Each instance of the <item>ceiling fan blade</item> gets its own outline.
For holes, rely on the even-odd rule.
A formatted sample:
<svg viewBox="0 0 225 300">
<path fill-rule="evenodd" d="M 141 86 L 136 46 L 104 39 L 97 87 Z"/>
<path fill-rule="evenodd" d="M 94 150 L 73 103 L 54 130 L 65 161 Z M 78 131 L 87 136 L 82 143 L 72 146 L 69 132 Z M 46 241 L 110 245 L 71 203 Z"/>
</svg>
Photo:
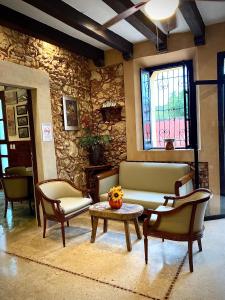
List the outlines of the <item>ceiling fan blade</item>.
<svg viewBox="0 0 225 300">
<path fill-rule="evenodd" d="M 102 25 L 102 26 L 106 28 L 110 27 L 120 21 L 127 18 L 128 17 L 140 10 L 146 3 L 150 1 L 151 0 L 145 0 L 133 6 L 119 14 L 114 17 Z"/>
<path fill-rule="evenodd" d="M 177 18 L 175 13 L 174 15 L 167 19 L 159 21 L 159 23 L 161 26 L 164 32 L 166 32 L 168 34 L 169 32 L 177 27 Z"/>
</svg>

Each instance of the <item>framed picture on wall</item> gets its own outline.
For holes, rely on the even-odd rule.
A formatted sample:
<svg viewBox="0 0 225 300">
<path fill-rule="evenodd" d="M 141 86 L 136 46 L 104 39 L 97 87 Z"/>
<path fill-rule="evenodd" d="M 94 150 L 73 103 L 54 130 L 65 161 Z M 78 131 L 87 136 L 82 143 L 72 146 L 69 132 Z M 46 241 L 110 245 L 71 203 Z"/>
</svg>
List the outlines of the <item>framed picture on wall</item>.
<svg viewBox="0 0 225 300">
<path fill-rule="evenodd" d="M 18 131 L 19 138 L 28 138 L 29 136 L 29 131 L 28 127 L 20 127 L 19 126 Z"/>
<path fill-rule="evenodd" d="M 15 136 L 16 134 L 16 125 L 15 114 L 15 110 L 13 106 L 9 105 L 7 105 L 6 108 L 7 127 L 8 131 L 8 135 L 11 136 Z"/>
<path fill-rule="evenodd" d="M 18 105 L 17 107 L 16 105 L 17 115 L 23 115 L 27 114 L 27 105 Z"/>
<path fill-rule="evenodd" d="M 5 94 L 5 101 L 7 105 L 10 104 L 10 105 L 17 104 L 17 95 L 16 91 L 14 91 L 8 90 L 10 91 L 5 91 L 4 96 Z"/>
<path fill-rule="evenodd" d="M 27 101 L 28 96 L 27 94 L 27 90 L 25 89 L 18 89 L 17 92 L 17 96 L 18 102 L 22 102 Z"/>
<path fill-rule="evenodd" d="M 68 96 L 63 96 L 63 108 L 64 122 L 64 126 L 65 130 L 79 130 L 79 117 L 78 102 L 75 98 Z"/>
<path fill-rule="evenodd" d="M 23 116 L 21 117 L 17 117 L 17 122 L 18 126 L 24 126 L 28 125 L 28 117 L 27 116 Z"/>
</svg>

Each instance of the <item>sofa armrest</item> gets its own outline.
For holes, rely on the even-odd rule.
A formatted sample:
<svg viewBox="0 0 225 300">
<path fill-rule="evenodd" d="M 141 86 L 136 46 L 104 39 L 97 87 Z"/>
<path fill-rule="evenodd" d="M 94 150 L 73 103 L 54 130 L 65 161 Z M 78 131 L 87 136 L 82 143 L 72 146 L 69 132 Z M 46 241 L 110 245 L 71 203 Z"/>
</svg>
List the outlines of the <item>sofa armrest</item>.
<svg viewBox="0 0 225 300">
<path fill-rule="evenodd" d="M 178 196 L 184 195 L 190 193 L 193 189 L 192 181 L 194 174 L 195 173 L 191 171 L 191 172 L 185 175 L 179 179 L 175 182 L 175 195 Z M 185 188 L 185 191 L 183 192 L 180 191 L 180 188 Z"/>
<path fill-rule="evenodd" d="M 110 188 L 116 185 L 118 185 L 119 181 L 119 170 L 118 168 L 114 168 L 114 169 L 100 173 L 101 174 L 96 175 L 96 195 L 98 195 L 98 196 L 109 191 Z"/>
</svg>

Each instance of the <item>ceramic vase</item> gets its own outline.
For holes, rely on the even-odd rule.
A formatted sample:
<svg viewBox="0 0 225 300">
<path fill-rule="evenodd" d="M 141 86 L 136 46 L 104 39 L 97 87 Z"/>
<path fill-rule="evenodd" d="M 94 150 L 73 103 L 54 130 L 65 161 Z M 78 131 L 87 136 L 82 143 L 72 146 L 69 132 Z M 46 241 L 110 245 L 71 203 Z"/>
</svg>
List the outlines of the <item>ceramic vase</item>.
<svg viewBox="0 0 225 300">
<path fill-rule="evenodd" d="M 115 200 L 111 198 L 109 200 L 109 204 L 112 209 L 117 209 L 121 208 L 123 201 L 124 200 L 120 199 Z"/>
<path fill-rule="evenodd" d="M 165 149 L 168 150 L 174 150 L 174 143 L 175 139 L 170 138 L 172 139 L 167 138 L 169 139 L 164 139 L 164 141 L 166 144 Z"/>
</svg>

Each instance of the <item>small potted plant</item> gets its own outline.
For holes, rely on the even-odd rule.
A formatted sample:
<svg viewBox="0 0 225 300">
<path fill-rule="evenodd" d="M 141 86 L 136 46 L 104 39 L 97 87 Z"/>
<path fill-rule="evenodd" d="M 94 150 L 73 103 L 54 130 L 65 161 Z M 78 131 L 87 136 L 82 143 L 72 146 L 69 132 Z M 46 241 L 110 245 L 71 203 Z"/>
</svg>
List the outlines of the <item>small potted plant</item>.
<svg viewBox="0 0 225 300">
<path fill-rule="evenodd" d="M 121 208 L 123 201 L 123 196 L 124 194 L 122 189 L 121 186 L 113 186 L 108 193 L 108 198 L 109 204 L 112 209 L 117 209 Z"/>
<path fill-rule="evenodd" d="M 85 135 L 81 137 L 79 142 L 80 146 L 89 152 L 89 161 L 91 165 L 100 165 L 105 163 L 104 152 L 104 146 L 110 142 L 110 136 L 108 135 L 102 135 L 98 134 L 98 131 L 94 128 L 92 120 L 90 120 L 87 116 L 83 116 L 82 123 L 84 127 L 85 133 Z"/>
</svg>

